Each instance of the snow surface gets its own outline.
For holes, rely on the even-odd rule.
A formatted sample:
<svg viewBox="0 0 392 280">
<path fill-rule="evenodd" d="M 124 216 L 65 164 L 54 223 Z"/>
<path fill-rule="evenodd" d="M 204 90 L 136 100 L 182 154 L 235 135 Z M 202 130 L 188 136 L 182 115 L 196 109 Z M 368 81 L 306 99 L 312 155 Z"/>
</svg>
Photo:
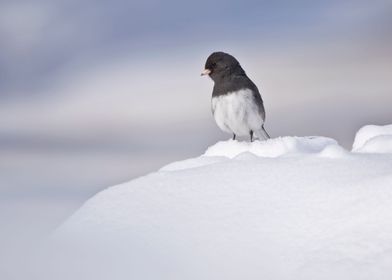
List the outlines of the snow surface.
<svg viewBox="0 0 392 280">
<path fill-rule="evenodd" d="M 392 279 L 392 154 L 381 154 L 381 142 L 390 148 L 392 138 L 384 136 L 386 129 L 372 126 L 363 128 L 357 134 L 353 150 L 367 149 L 367 153 L 354 153 L 346 151 L 332 139 L 320 137 L 285 137 L 250 143 L 234 141 L 220 142 L 210 148 L 200 157 L 170 164 L 156 172 L 129 182 L 109 188 L 93 197 L 56 231 L 54 238 L 55 242 L 67 240 L 67 246 L 90 248 L 76 255 L 72 249 L 76 264 L 84 267 L 93 266 L 96 274 L 94 279 L 104 279 L 110 266 L 114 272 L 110 276 L 114 279 L 121 274 L 124 279 L 342 279 Z M 376 153 L 370 153 L 371 141 L 377 141 Z M 71 270 L 67 267 L 67 277 Z"/>
<path fill-rule="evenodd" d="M 285 155 L 304 154 L 317 153 L 330 146 L 337 146 L 337 142 L 331 138 L 319 137 L 278 137 L 280 138 L 271 139 L 266 141 L 244 142 L 240 142 L 233 140 L 219 142 L 216 144 L 208 148 L 204 155 L 207 156 L 223 156 L 233 158 L 238 155 L 245 152 L 249 152 L 261 157 L 276 157 Z"/>
<path fill-rule="evenodd" d="M 356 134 L 353 146 L 353 151 L 357 152 L 368 153 L 392 153 L 392 125 L 379 126 L 373 125 L 368 125 L 361 128 Z"/>
</svg>

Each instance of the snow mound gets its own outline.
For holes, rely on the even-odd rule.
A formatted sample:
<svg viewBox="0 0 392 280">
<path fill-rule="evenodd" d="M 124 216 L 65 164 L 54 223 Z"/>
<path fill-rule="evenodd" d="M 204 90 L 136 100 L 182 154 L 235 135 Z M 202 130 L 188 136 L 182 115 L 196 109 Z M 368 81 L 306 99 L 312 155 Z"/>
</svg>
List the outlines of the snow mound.
<svg viewBox="0 0 392 280">
<path fill-rule="evenodd" d="M 338 145 L 329 145 L 325 147 L 319 154 L 320 157 L 333 158 L 338 158 L 346 156 L 350 155 L 349 154 L 349 152 L 342 147 Z"/>
<path fill-rule="evenodd" d="M 55 237 L 59 240 L 83 240 L 74 247 L 88 243 L 93 248 L 102 248 L 102 255 L 114 262 L 116 272 L 125 270 L 124 279 L 320 279 L 390 279 L 392 272 L 392 154 L 374 155 L 347 152 L 332 139 L 320 137 L 283 137 L 262 142 L 251 143 L 232 141 L 220 142 L 208 149 L 203 156 L 171 164 L 157 172 L 105 190 L 91 199 L 57 230 Z M 107 258 L 97 264 L 95 251 L 92 257 L 84 257 L 78 267 L 108 267 Z M 67 265 L 67 276 L 71 270 Z"/>
<path fill-rule="evenodd" d="M 329 146 L 336 146 L 338 145 L 336 141 L 330 138 L 320 137 L 278 137 L 280 138 L 270 139 L 266 141 L 240 142 L 233 140 L 219 142 L 213 146 L 208 148 L 204 155 L 207 156 L 224 156 L 229 158 L 233 158 L 242 153 L 249 152 L 261 157 L 277 157 L 285 155 L 318 153 Z"/>
<path fill-rule="evenodd" d="M 250 160 L 265 157 L 269 158 L 285 156 L 295 156 L 307 154 L 311 154 L 318 155 L 322 157 L 337 158 L 347 155 L 348 152 L 337 143 L 334 139 L 323 137 L 290 137 L 281 137 L 265 141 L 243 142 L 232 140 L 222 141 L 208 148 L 206 152 L 202 156 L 172 163 L 161 168 L 160 171 L 174 171 L 201 167 L 207 165 L 224 162 L 229 158 L 239 160 Z"/>
<path fill-rule="evenodd" d="M 369 139 L 363 146 L 355 150 L 355 152 L 366 153 L 392 153 L 392 135 L 380 135 Z"/>
<path fill-rule="evenodd" d="M 355 139 L 353 145 L 353 152 L 372 153 L 392 153 L 392 125 L 379 126 L 373 125 L 368 125 L 361 128 L 356 134 Z"/>
</svg>

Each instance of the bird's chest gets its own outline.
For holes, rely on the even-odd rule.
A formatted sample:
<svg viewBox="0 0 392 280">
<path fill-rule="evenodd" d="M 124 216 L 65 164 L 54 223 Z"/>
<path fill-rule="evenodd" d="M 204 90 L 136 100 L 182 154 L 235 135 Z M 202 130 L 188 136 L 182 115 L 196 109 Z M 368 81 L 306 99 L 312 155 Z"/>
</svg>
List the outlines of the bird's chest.
<svg viewBox="0 0 392 280">
<path fill-rule="evenodd" d="M 249 132 L 249 126 L 247 121 L 252 105 L 253 96 L 251 91 L 245 90 L 241 90 L 243 91 L 233 92 L 228 94 L 215 97 L 212 98 L 212 112 L 216 122 L 219 127 L 223 130 L 227 132 L 232 132 L 239 135 L 247 135 Z"/>
</svg>

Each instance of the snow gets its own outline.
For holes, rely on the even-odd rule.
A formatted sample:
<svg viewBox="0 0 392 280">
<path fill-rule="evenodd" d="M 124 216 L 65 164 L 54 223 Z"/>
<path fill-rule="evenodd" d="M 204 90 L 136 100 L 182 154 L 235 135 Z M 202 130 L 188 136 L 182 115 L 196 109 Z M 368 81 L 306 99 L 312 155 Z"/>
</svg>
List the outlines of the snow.
<svg viewBox="0 0 392 280">
<path fill-rule="evenodd" d="M 392 135 L 379 135 L 381 136 L 376 136 L 370 139 L 361 147 L 356 150 L 356 152 L 365 153 L 392 153 Z"/>
<path fill-rule="evenodd" d="M 368 125 L 361 128 L 356 134 L 353 146 L 353 151 L 357 152 L 366 153 L 392 153 L 392 125 L 377 126 L 375 125 Z"/>
<path fill-rule="evenodd" d="M 93 197 L 58 229 L 53 237 L 56 242 L 67 240 L 67 246 L 84 247 L 91 249 L 89 257 L 78 258 L 78 266 L 91 261 L 97 271 L 109 267 L 108 260 L 114 261 L 116 274 L 123 270 L 124 279 L 150 279 L 373 279 L 392 279 L 392 154 L 382 153 L 384 143 L 390 153 L 391 137 L 386 134 L 392 126 L 378 127 L 366 126 L 357 133 L 354 145 L 354 152 L 345 151 L 334 139 L 322 137 L 283 137 L 261 142 L 240 142 L 231 140 L 220 142 L 208 148 L 203 156 L 169 164 L 156 172 L 129 182 L 109 188 Z M 94 279 L 105 278 L 102 273 L 98 273 Z M 97 258 L 99 254 L 105 258 Z"/>
<path fill-rule="evenodd" d="M 278 137 L 280 138 L 270 139 L 266 141 L 240 142 L 233 140 L 219 142 L 211 147 L 208 148 L 204 155 L 207 156 L 225 156 L 231 158 L 233 158 L 238 155 L 245 152 L 249 152 L 261 157 L 276 157 L 284 155 L 317 153 L 329 146 L 337 146 L 337 142 L 331 138 L 319 137 Z"/>
</svg>

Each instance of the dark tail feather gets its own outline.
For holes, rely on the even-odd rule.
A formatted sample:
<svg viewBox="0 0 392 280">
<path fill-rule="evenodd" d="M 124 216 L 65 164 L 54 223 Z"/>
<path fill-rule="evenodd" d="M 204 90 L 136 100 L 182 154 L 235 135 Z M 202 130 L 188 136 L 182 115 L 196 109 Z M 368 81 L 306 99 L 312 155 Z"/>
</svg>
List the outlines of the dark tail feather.
<svg viewBox="0 0 392 280">
<path fill-rule="evenodd" d="M 266 130 L 265 129 L 263 124 L 262 126 L 262 133 L 264 134 L 265 138 L 266 139 L 270 139 L 270 137 Z"/>
<path fill-rule="evenodd" d="M 263 125 L 259 130 L 255 131 L 254 132 L 256 136 L 259 140 L 265 140 L 270 139 L 270 137 L 268 133 L 266 131 Z"/>
</svg>

